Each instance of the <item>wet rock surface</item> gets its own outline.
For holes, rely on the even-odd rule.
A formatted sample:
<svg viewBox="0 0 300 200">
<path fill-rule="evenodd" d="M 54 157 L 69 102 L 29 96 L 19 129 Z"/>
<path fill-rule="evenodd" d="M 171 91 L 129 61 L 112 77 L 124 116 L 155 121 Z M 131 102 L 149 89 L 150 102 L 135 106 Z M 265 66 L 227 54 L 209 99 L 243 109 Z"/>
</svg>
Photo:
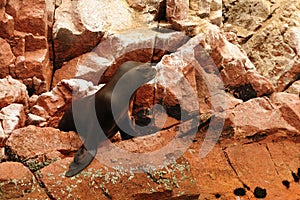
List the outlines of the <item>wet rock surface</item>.
<svg viewBox="0 0 300 200">
<path fill-rule="evenodd" d="M 299 0 L 281 1 L 254 0 L 248 1 L 214 0 L 198 1 L 174 0 L 70 1 L 30 1 L 0 0 L 0 199 L 156 199 L 196 199 L 300 199 L 300 145 L 300 100 L 299 91 L 300 67 L 299 63 L 300 37 Z M 79 174 L 70 178 L 64 177 L 75 154 L 84 141 L 76 132 L 61 132 L 57 127 L 63 113 L 76 99 L 93 94 L 107 83 L 121 64 L 130 60 L 142 62 L 151 62 L 157 73 L 155 78 L 138 89 L 128 112 L 138 131 L 136 138 L 122 140 L 120 133 L 99 145 L 97 154 L 91 164 Z"/>
</svg>

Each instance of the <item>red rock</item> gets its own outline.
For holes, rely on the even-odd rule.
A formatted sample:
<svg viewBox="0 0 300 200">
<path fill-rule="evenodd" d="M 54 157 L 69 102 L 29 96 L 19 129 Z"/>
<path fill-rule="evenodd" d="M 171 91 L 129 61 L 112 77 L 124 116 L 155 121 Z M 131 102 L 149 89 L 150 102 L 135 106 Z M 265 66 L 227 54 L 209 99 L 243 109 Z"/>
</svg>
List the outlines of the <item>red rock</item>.
<svg viewBox="0 0 300 200">
<path fill-rule="evenodd" d="M 49 58 L 48 51 L 47 49 L 40 49 L 42 50 L 34 51 L 27 51 L 24 57 L 19 56 L 16 62 L 16 66 L 10 69 L 12 74 L 13 74 L 19 78 L 17 79 L 22 79 L 24 84 L 31 89 L 34 93 L 39 94 L 48 90 L 49 90 L 52 76 L 52 67 L 50 64 Z"/>
<path fill-rule="evenodd" d="M 50 64 L 48 55 L 48 51 L 45 49 L 46 50 L 42 50 L 30 52 L 26 52 L 26 53 L 25 57 L 19 56 L 16 62 L 16 66 L 15 67 L 11 67 L 11 73 L 18 77 L 18 79 L 22 79 L 24 84 L 33 92 L 31 93 L 40 94 L 46 91 L 50 88 L 50 84 L 52 75 L 52 67 Z"/>
<path fill-rule="evenodd" d="M 237 145 L 232 147 L 228 147 L 225 151 L 227 155 L 232 167 L 236 171 L 238 178 L 245 183 L 250 189 L 252 193 L 256 187 L 265 188 L 267 193 L 266 199 L 294 199 L 299 196 L 299 189 L 296 189 L 297 186 L 292 183 L 293 190 L 289 190 L 282 184 L 282 180 L 286 179 L 291 180 L 291 170 L 295 170 L 295 167 L 292 169 L 288 167 L 291 162 L 282 158 L 286 155 L 292 159 L 292 160 L 297 159 L 297 152 L 291 150 L 294 149 L 299 149 L 299 145 L 294 143 L 281 143 L 262 144 L 256 143 L 244 145 Z M 290 172 L 290 176 L 281 176 L 282 172 L 287 170 Z M 288 144 L 288 147 L 284 148 L 285 144 Z M 269 150 L 269 145 L 271 146 L 272 150 Z M 278 172 L 279 169 L 280 175 Z"/>
<path fill-rule="evenodd" d="M 104 85 L 95 86 L 90 82 L 78 79 L 73 79 L 71 80 L 63 80 L 54 87 L 52 91 L 41 94 L 36 100 L 35 106 L 34 104 L 30 110 L 30 113 L 45 119 L 47 120 L 47 126 L 52 126 L 57 127 L 59 120 L 63 113 L 66 109 L 68 105 L 70 105 L 72 101 L 77 99 L 94 93 Z M 45 123 L 41 123 L 41 127 L 45 125 Z"/>
<path fill-rule="evenodd" d="M 17 57 L 15 65 L 19 65 L 16 63 L 20 63 L 20 60 L 25 60 L 25 33 L 20 32 L 16 31 L 14 31 L 13 42 L 9 45 L 11 45 L 11 47 L 13 54 Z"/>
<path fill-rule="evenodd" d="M 189 42 L 189 44 L 194 44 L 195 52 L 195 56 L 200 65 L 206 70 L 210 70 L 206 68 L 212 65 L 218 68 L 220 71 L 224 85 L 230 91 L 237 97 L 246 100 L 260 96 L 268 95 L 275 91 L 274 87 L 270 81 L 259 74 L 255 70 L 254 66 L 241 49 L 237 46 L 229 42 L 226 38 L 224 34 L 215 28 L 209 27 L 204 34 L 200 34 L 193 38 Z"/>
<path fill-rule="evenodd" d="M 48 50 L 37 50 L 39 51 L 27 52 L 25 53 L 26 61 L 25 59 L 26 69 L 27 75 L 25 76 L 20 75 L 20 77 L 24 78 L 35 77 L 39 80 L 37 84 L 34 79 L 32 79 L 35 88 L 36 94 L 40 94 L 41 93 L 49 90 L 52 76 L 52 67 L 50 64 L 48 54 Z M 22 71 L 18 72 L 22 74 Z"/>
<path fill-rule="evenodd" d="M 0 164 L 0 175 L 1 189 L 0 198 L 3 199 L 47 199 L 49 198 L 43 188 L 40 187 L 36 179 L 33 174 L 29 170 L 29 169 L 24 166 L 20 163 L 14 162 L 5 162 Z"/>
<path fill-rule="evenodd" d="M 6 6 L 7 2 L 7 0 L 1 0 L 0 3 L 0 8 L 2 8 Z"/>
<path fill-rule="evenodd" d="M 7 135 L 5 135 L 1 122 L 0 125 L 0 149 L 2 149 L 2 147 L 5 147 L 5 143 L 7 138 Z M 0 155 L 0 160 L 1 160 L 3 155 L 1 157 Z"/>
<path fill-rule="evenodd" d="M 238 98 L 244 100 L 244 101 L 252 98 L 259 97 L 272 94 L 275 90 L 274 86 L 273 85 L 267 78 L 260 76 L 257 72 L 253 70 L 250 71 L 250 70 L 243 74 L 230 83 L 228 87 L 232 90 L 233 90 L 233 95 Z"/>
<path fill-rule="evenodd" d="M 0 110 L 0 117 L 3 129 L 6 135 L 8 135 L 14 130 L 18 128 L 24 127 L 26 119 L 25 112 L 25 107 L 21 104 L 17 104 L 13 103 L 6 107 L 5 107 Z"/>
<path fill-rule="evenodd" d="M 159 62 L 159 58 L 161 58 L 161 52 L 173 52 L 181 45 L 186 42 L 187 38 L 182 32 L 176 32 L 162 29 L 161 31 L 157 30 L 157 31 L 147 28 L 141 28 L 124 32 L 117 34 L 110 35 L 106 38 L 95 48 L 95 52 L 98 56 L 103 57 L 109 61 L 114 63 L 103 75 L 99 82 L 103 83 L 107 82 L 112 75 L 117 69 L 120 65 L 127 61 L 152 62 L 156 62 L 155 57 Z"/>
<path fill-rule="evenodd" d="M 28 101 L 29 105 L 29 108 L 31 108 L 35 105 L 38 98 L 38 95 L 34 95 L 36 94 L 33 95 L 29 97 L 29 103 Z"/>
<path fill-rule="evenodd" d="M 210 7 L 211 1 L 206 1 L 208 0 L 202 1 L 198 1 L 192 0 L 189 2 L 191 11 L 194 11 L 196 15 L 201 16 L 203 18 L 209 16 L 210 11 Z"/>
<path fill-rule="evenodd" d="M 5 147 L 0 147 L 0 160 L 4 160 L 7 159 L 6 155 L 5 155 Z M 3 144 L 0 144 L 0 146 Z M 0 139 L 1 140 L 1 139 Z M 0 143 L 1 143 L 1 142 Z"/>
<path fill-rule="evenodd" d="M 184 111 L 191 115 L 199 113 L 199 107 L 197 99 L 197 93 L 195 73 L 195 67 L 191 64 L 187 62 L 184 58 L 179 55 L 181 53 L 176 53 L 164 56 L 161 61 L 156 67 L 158 72 L 154 81 L 157 88 L 155 92 L 155 102 L 160 102 L 163 106 L 170 107 L 175 107 L 179 105 L 181 106 L 179 107 L 183 112 L 181 112 L 182 118 L 188 117 L 183 114 Z"/>
<path fill-rule="evenodd" d="M 49 115 L 46 111 L 44 107 L 37 105 L 33 105 L 35 106 L 32 106 L 30 110 L 30 114 L 36 115 L 46 119 L 49 118 Z M 39 98 L 38 96 L 37 100 Z"/>
<path fill-rule="evenodd" d="M 15 57 L 12 52 L 9 44 L 4 39 L 0 38 L 0 73 L 0 78 L 4 78 L 5 76 L 9 75 L 10 71 L 9 69 L 12 64 L 13 66 L 14 60 L 15 62 Z"/>
<path fill-rule="evenodd" d="M 220 146 L 216 145 L 208 155 L 203 158 L 199 157 L 199 149 L 201 146 L 200 140 L 198 141 L 191 146 L 189 150 L 183 155 L 189 162 L 191 166 L 191 172 L 195 178 L 197 186 L 199 189 L 201 194 L 199 199 L 216 199 L 215 195 L 219 194 L 221 199 L 234 199 L 236 198 L 233 192 L 236 188 L 243 187 L 242 183 L 241 183 L 236 175 L 228 163 Z M 243 197 L 240 198 L 243 199 Z"/>
<path fill-rule="evenodd" d="M 105 38 L 103 38 L 100 44 L 96 47 L 94 51 L 73 59 L 63 65 L 60 69 L 55 72 L 53 83 L 54 86 L 62 79 L 78 78 L 93 82 L 95 84 L 107 82 L 121 64 L 129 60 L 144 62 L 150 62 L 153 56 L 156 57 L 161 57 L 161 52 L 171 51 L 175 51 L 180 45 L 186 41 L 187 37 L 181 32 L 157 32 L 150 29 L 136 29 L 130 31 L 109 35 Z M 154 48 L 159 52 L 153 55 L 153 48 Z"/>
<path fill-rule="evenodd" d="M 29 113 L 27 117 L 26 125 L 33 125 L 37 126 L 42 127 L 46 126 L 47 122 L 46 124 L 47 119 L 39 116 L 40 115 L 36 115 Z"/>
<path fill-rule="evenodd" d="M 25 83 L 27 87 L 31 89 L 34 93 L 39 94 L 50 89 L 50 85 L 52 77 L 52 66 L 50 65 L 48 45 L 48 41 L 47 37 L 48 35 L 46 9 L 46 1 L 26 1 L 21 2 L 17 1 L 9 1 L 6 7 L 6 12 L 13 17 L 14 27 L 9 33 L 9 37 L 12 51 L 17 58 L 15 64 L 9 66 L 9 74 Z"/>
<path fill-rule="evenodd" d="M 173 20 L 172 22 L 172 26 L 175 30 L 184 31 L 187 36 L 192 37 L 193 37 L 203 31 L 203 28 L 204 30 L 206 26 L 210 26 L 213 24 L 211 24 L 206 20 L 202 19 L 198 17 L 192 16 L 188 16 L 188 18 L 181 20 Z"/>
<path fill-rule="evenodd" d="M 176 20 L 182 20 L 187 18 L 189 10 L 189 1 L 185 0 L 167 0 L 166 3 L 166 16 L 169 21 Z"/>
<path fill-rule="evenodd" d="M 82 4 L 82 5 L 78 2 L 70 1 L 63 1 L 61 5 L 55 10 L 55 23 L 53 26 L 53 34 L 55 57 L 56 65 L 59 67 L 66 61 L 70 60 L 84 53 L 91 51 L 97 44 L 100 40 L 103 35 L 101 32 L 101 30 L 93 31 L 85 26 L 85 21 L 82 22 L 84 15 L 90 15 L 93 11 L 85 13 L 87 11 L 79 8 L 87 4 Z M 88 10 L 95 7 L 97 5 L 93 5 L 93 6 L 86 8 Z M 97 17 L 93 16 L 90 20 L 97 20 Z"/>
<path fill-rule="evenodd" d="M 94 84 L 98 84 L 99 81 L 104 72 L 112 63 L 113 62 L 106 59 L 107 58 L 99 57 L 96 53 L 92 52 L 89 52 L 73 59 L 68 62 L 64 63 L 62 67 L 55 72 L 53 80 L 53 86 L 56 86 L 61 80 L 66 79 L 78 78 L 93 82 Z"/>
<path fill-rule="evenodd" d="M 169 165 L 167 169 L 153 169 L 145 167 L 143 171 L 136 169 L 132 169 L 128 172 L 121 168 L 117 168 L 113 169 L 105 166 L 94 160 L 88 168 L 75 177 L 67 178 L 64 175 L 71 159 L 64 159 L 48 166 L 44 168 L 39 172 L 40 176 L 40 181 L 48 188 L 48 192 L 56 199 L 76 198 L 83 199 L 105 199 L 109 198 L 114 199 L 135 199 L 139 200 L 146 199 L 170 199 L 174 198 L 197 199 L 199 195 L 198 190 L 193 182 L 193 178 L 188 169 L 189 164 L 183 160 L 178 161 Z"/>
<path fill-rule="evenodd" d="M 280 107 L 279 109 L 281 112 L 282 116 L 286 122 L 287 122 L 298 130 L 300 130 L 300 123 L 299 125 L 300 119 L 300 101 L 299 96 L 293 94 L 281 93 L 273 93 L 270 98 L 272 102 Z"/>
<path fill-rule="evenodd" d="M 41 94 L 37 100 L 37 105 L 40 107 L 44 108 L 45 112 L 50 116 L 54 116 L 58 111 L 60 109 L 65 105 L 65 100 L 63 97 L 56 93 L 52 92 L 48 92 Z M 37 114 L 39 114 L 38 112 Z M 40 114 L 42 114 L 41 112 Z M 43 114 L 44 116 L 44 113 Z"/>
<path fill-rule="evenodd" d="M 284 91 L 286 92 L 294 94 L 298 94 L 300 97 L 300 80 L 295 82 L 286 90 Z"/>
<path fill-rule="evenodd" d="M 24 128 L 18 129 L 12 132 L 11 136 L 8 139 L 6 143 L 7 147 L 11 149 L 11 154 L 16 155 L 21 160 L 26 160 L 28 163 L 28 159 L 33 159 L 39 161 L 43 160 L 45 155 L 47 158 L 47 154 L 54 152 L 69 152 L 77 150 L 81 145 L 82 143 L 78 135 L 74 132 L 69 132 L 65 133 L 51 127 L 41 128 L 30 125 Z M 62 157 L 64 155 L 58 154 Z"/>
<path fill-rule="evenodd" d="M 28 98 L 29 98 L 27 93 L 26 86 L 19 81 L 14 79 L 9 76 L 4 79 L 0 79 L 0 108 L 7 106 L 12 103 L 20 103 L 26 106 L 27 106 L 28 102 Z"/>
<path fill-rule="evenodd" d="M 5 9 L 2 9 L 0 4 L 0 27 L 1 31 L 0 33 L 0 37 L 7 39 L 9 39 L 12 34 L 13 36 L 14 30 L 14 20 L 11 16 L 6 13 L 5 14 Z"/>
<path fill-rule="evenodd" d="M 26 52 L 31 51 L 36 51 L 41 50 L 48 49 L 48 42 L 46 37 L 42 36 L 35 36 L 31 34 L 26 34 L 25 39 L 25 50 Z"/>
<path fill-rule="evenodd" d="M 299 100 L 295 100 L 294 97 L 294 102 L 288 103 L 287 99 L 283 100 L 290 106 L 280 105 L 276 105 L 271 98 L 271 100 L 266 97 L 262 98 L 255 98 L 243 103 L 236 106 L 233 110 L 229 110 L 226 118 L 224 130 L 232 130 L 227 133 L 223 133 L 224 135 L 229 134 L 235 135 L 233 137 L 239 140 L 243 140 L 247 138 L 254 141 L 258 141 L 270 136 L 278 139 L 282 137 L 293 137 L 297 142 L 299 139 L 299 131 L 297 123 L 299 124 L 298 106 L 294 106 L 299 104 Z M 278 135 L 274 134 L 277 132 L 282 132 L 283 136 L 279 134 Z M 294 116 L 291 118 L 288 116 Z M 227 128 L 231 127 L 231 129 Z"/>
<path fill-rule="evenodd" d="M 277 91 L 284 91 L 288 85 L 292 83 L 297 80 L 298 75 L 299 77 L 300 71 L 300 57 L 298 56 L 293 64 L 289 70 L 283 73 L 282 74 L 277 81 Z M 300 51 L 300 43 L 299 45 L 299 53 Z M 299 33 L 300 35 L 300 32 Z"/>
<path fill-rule="evenodd" d="M 15 28 L 16 30 L 28 33 L 32 33 L 34 35 L 46 36 L 47 34 L 47 25 L 46 6 L 46 2 L 44 1 L 34 1 L 26 0 L 21 2 L 9 1 L 8 3 L 8 7 L 13 9 L 12 10 L 12 14 L 10 14 L 14 17 L 15 21 Z"/>
<path fill-rule="evenodd" d="M 299 187 L 299 183 L 295 182 L 294 178 L 292 174 L 293 173 L 297 174 L 299 166 L 299 162 L 298 164 L 299 159 L 296 155 L 300 153 L 299 150 L 299 143 L 295 143 L 291 141 L 282 141 L 284 142 L 276 143 L 270 143 L 266 144 L 267 149 L 269 152 L 279 177 L 283 180 L 285 180 L 289 181 L 290 185 L 286 192 L 287 199 L 294 199 L 299 198 L 300 194 Z M 280 197 L 284 197 L 284 194 L 283 196 Z"/>
</svg>

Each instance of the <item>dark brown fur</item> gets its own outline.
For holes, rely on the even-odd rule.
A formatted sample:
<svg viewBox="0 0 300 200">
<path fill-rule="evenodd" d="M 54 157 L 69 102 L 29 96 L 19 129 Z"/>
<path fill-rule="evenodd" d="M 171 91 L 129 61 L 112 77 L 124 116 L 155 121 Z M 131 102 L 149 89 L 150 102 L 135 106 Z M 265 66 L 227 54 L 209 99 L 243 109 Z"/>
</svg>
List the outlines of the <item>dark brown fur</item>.
<svg viewBox="0 0 300 200">
<path fill-rule="evenodd" d="M 90 164 L 97 152 L 97 148 L 100 142 L 112 137 L 120 130 L 120 126 L 125 128 L 127 133 L 134 130 L 131 125 L 128 114 L 128 107 L 136 90 L 142 85 L 154 78 L 156 73 L 156 70 L 146 64 L 130 61 L 121 65 L 108 83 L 94 94 L 80 99 L 72 103 L 63 116 L 59 124 L 59 129 L 63 131 L 77 131 L 78 134 L 84 138 L 84 145 L 79 149 L 74 158 L 74 161 L 70 164 L 70 168 L 66 175 L 67 177 L 74 176 Z M 116 108 L 116 112 L 114 111 L 115 116 L 114 118 L 112 108 Z M 125 100 L 130 98 L 130 102 Z"/>
</svg>

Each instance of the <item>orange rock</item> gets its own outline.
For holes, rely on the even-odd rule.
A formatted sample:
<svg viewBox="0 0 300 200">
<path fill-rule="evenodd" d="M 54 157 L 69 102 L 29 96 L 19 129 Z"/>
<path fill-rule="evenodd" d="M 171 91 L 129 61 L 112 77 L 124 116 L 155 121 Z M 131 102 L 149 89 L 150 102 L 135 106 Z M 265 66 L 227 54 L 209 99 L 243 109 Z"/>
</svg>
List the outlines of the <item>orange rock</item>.
<svg viewBox="0 0 300 200">
<path fill-rule="evenodd" d="M 0 175 L 1 189 L 0 198 L 3 199 L 47 199 L 49 198 L 46 193 L 44 189 L 40 187 L 34 175 L 30 171 L 30 170 L 20 163 L 14 162 L 5 162 L 0 164 Z"/>
<path fill-rule="evenodd" d="M 11 151 L 11 154 L 18 156 L 21 160 L 28 159 L 28 158 L 37 160 L 41 159 L 49 153 L 54 152 L 64 152 L 68 153 L 77 150 L 81 145 L 81 141 L 76 133 L 72 132 L 65 133 L 51 127 L 41 128 L 30 125 L 24 128 L 18 129 L 14 131 L 8 139 L 6 143 L 7 147 L 9 147 Z"/>
<path fill-rule="evenodd" d="M 3 79 L 0 79 L 0 108 L 7 106 L 12 103 L 18 103 L 22 104 L 26 107 L 28 104 L 28 100 L 29 98 L 27 93 L 26 86 L 19 81 L 14 79 L 9 76 Z"/>
<path fill-rule="evenodd" d="M 9 69 L 12 64 L 13 66 L 14 60 L 15 62 L 15 57 L 12 52 L 9 44 L 4 39 L 0 38 L 0 73 L 0 78 L 3 78 L 10 74 L 9 73 L 10 69 Z"/>
</svg>

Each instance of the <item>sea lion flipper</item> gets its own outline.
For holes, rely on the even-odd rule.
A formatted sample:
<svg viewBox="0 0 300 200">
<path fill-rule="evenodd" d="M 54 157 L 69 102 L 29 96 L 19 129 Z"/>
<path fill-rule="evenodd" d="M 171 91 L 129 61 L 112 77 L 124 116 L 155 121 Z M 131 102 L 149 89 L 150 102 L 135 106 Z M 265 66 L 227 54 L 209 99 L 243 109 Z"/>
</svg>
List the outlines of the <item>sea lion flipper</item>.
<svg viewBox="0 0 300 200">
<path fill-rule="evenodd" d="M 82 171 L 84 169 L 91 163 L 95 156 L 97 152 L 97 149 L 91 150 L 87 150 L 83 145 L 77 152 L 72 163 L 70 164 L 69 169 L 66 173 L 65 175 L 66 177 L 70 177 L 75 175 Z"/>
</svg>

